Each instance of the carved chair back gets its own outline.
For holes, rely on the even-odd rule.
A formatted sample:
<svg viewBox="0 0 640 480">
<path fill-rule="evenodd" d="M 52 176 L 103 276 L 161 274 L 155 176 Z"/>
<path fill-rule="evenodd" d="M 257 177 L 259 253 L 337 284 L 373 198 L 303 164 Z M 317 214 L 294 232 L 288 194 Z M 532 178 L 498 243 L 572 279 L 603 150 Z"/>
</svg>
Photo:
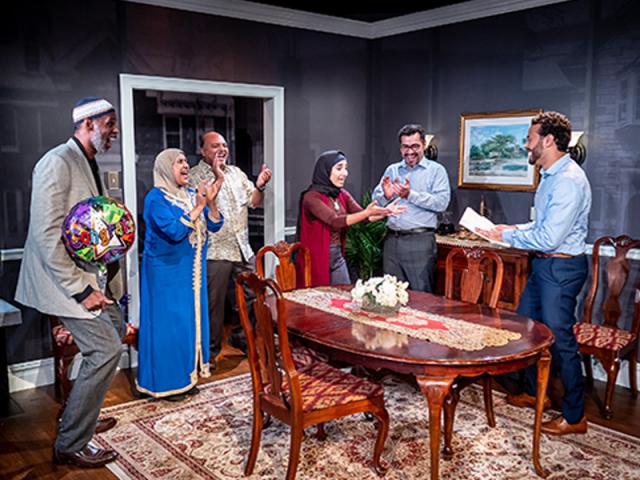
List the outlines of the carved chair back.
<svg viewBox="0 0 640 480">
<path fill-rule="evenodd" d="M 607 261 L 606 270 L 607 285 L 606 295 L 601 304 L 601 308 L 603 320 L 603 325 L 611 328 L 624 329 L 624 325 L 621 322 L 623 310 L 620 297 L 628 279 L 631 267 L 627 254 L 632 248 L 640 248 L 640 240 L 636 240 L 626 235 L 615 237 L 608 236 L 599 238 L 594 244 L 592 258 L 592 280 L 589 292 L 586 299 L 583 317 L 583 323 L 593 323 L 593 313 L 600 284 L 601 271 L 600 252 L 601 247 L 609 246 L 614 248 L 614 256 Z M 639 334 L 640 322 L 636 314 L 630 328 L 633 333 Z M 636 305 L 639 300 L 635 299 Z"/>
<path fill-rule="evenodd" d="M 311 259 L 309 249 L 299 242 L 291 244 L 284 241 L 280 241 L 273 245 L 268 245 L 261 248 L 256 255 L 256 269 L 259 276 L 265 279 L 265 256 L 269 253 L 274 254 L 278 261 L 275 268 L 275 278 L 278 285 L 282 291 L 289 291 L 295 289 L 297 285 L 297 275 L 303 275 L 302 287 L 307 288 L 311 286 Z M 294 255 L 298 256 L 302 256 L 302 260 L 293 261 Z M 303 265 L 303 268 L 296 269 L 296 265 Z"/>
<path fill-rule="evenodd" d="M 466 261 L 466 266 L 460 274 L 460 300 L 471 303 L 479 303 L 483 301 L 492 308 L 496 308 L 499 299 L 504 273 L 504 267 L 502 259 L 494 252 L 484 250 L 480 248 L 465 248 L 457 247 L 450 250 L 445 262 L 445 296 L 452 299 L 454 295 L 454 262 L 457 257 L 464 257 Z M 487 302 L 483 293 L 488 287 L 490 291 Z M 488 285 L 492 281 L 492 285 Z"/>
</svg>

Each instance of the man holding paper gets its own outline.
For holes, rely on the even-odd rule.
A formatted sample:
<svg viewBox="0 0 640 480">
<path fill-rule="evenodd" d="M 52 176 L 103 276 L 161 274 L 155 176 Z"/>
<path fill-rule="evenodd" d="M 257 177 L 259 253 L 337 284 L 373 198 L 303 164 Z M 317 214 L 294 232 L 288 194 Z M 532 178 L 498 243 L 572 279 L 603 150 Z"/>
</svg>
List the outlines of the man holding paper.
<svg viewBox="0 0 640 480">
<path fill-rule="evenodd" d="M 576 339 L 572 328 L 576 320 L 574 312 L 579 294 L 587 277 L 588 263 L 584 254 L 591 200 L 591 189 L 585 173 L 570 157 L 567 151 L 571 133 L 571 124 L 565 116 L 556 112 L 545 112 L 534 117 L 528 132 L 525 148 L 530 152 L 529 163 L 541 166 L 541 181 L 535 196 L 535 221 L 522 225 L 498 225 L 490 230 L 477 229 L 478 233 L 497 241 L 503 241 L 514 247 L 537 251 L 532 263 L 532 271 L 520 301 L 518 313 L 542 322 L 550 328 L 555 336 L 555 342 L 551 349 L 553 366 L 559 373 L 564 389 L 562 401 L 562 416 L 542 424 L 543 432 L 554 435 L 587 432 L 587 422 L 584 412 L 584 383 Z M 508 396 L 506 401 L 517 406 L 535 406 L 536 367 L 527 367 L 526 393 Z"/>
<path fill-rule="evenodd" d="M 426 133 L 421 125 L 411 124 L 403 126 L 398 133 L 402 160 L 388 166 L 379 184 L 373 192 L 373 198 L 382 207 L 399 198 L 398 207 L 407 209 L 401 216 L 389 217 L 387 223 L 388 231 L 384 241 L 383 254 L 383 273 L 394 275 L 401 281 L 408 281 L 412 290 L 431 292 L 434 286 L 433 275 L 437 254 L 435 238 L 435 230 L 437 226 L 437 214 L 446 210 L 450 200 L 450 190 L 447 172 L 442 165 L 426 158 L 424 154 L 427 148 Z"/>
</svg>

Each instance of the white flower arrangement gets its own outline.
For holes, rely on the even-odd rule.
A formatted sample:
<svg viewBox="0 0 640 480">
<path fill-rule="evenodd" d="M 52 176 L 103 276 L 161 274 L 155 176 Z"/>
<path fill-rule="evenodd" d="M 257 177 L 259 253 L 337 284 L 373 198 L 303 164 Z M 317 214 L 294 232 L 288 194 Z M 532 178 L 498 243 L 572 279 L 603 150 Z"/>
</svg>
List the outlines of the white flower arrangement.
<svg viewBox="0 0 640 480">
<path fill-rule="evenodd" d="M 363 304 L 367 303 L 389 308 L 395 308 L 408 302 L 408 294 L 407 292 L 408 282 L 401 282 L 394 276 L 386 274 L 382 277 L 373 277 L 364 282 L 359 278 L 351 291 L 351 295 L 354 300 L 360 300 Z"/>
</svg>

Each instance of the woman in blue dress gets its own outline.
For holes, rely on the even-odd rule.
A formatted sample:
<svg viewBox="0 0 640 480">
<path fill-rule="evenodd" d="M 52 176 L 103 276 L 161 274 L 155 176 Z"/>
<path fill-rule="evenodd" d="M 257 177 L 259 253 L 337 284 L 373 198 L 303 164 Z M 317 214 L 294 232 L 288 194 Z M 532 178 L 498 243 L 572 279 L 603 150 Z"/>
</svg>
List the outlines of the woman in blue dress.
<svg viewBox="0 0 640 480">
<path fill-rule="evenodd" d="M 203 181 L 195 191 L 187 187 L 189 168 L 185 154 L 179 149 L 166 149 L 157 155 L 154 166 L 154 187 L 145 197 L 143 217 L 146 225 L 146 232 L 141 271 L 141 297 L 139 343 L 138 390 L 154 397 L 179 400 L 186 394 L 197 393 L 198 376 L 209 377 L 209 332 L 206 275 L 206 254 L 207 230 L 215 232 L 221 228 L 223 221 L 215 200 L 224 178 L 221 171 L 216 171 L 216 180 L 210 186 Z"/>
</svg>

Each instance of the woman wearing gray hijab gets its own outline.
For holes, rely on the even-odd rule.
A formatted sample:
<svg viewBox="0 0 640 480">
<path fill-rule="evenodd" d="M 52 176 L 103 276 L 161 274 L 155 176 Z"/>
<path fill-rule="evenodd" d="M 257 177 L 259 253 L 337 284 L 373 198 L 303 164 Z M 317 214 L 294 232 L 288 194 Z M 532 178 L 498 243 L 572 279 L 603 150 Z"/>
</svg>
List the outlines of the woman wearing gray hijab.
<svg viewBox="0 0 640 480">
<path fill-rule="evenodd" d="M 184 152 L 177 149 L 166 149 L 157 155 L 154 166 L 154 188 L 146 195 L 143 215 L 146 226 L 146 231 L 141 270 L 141 306 L 140 310 L 138 388 L 142 392 L 152 396 L 172 400 L 180 400 L 187 394 L 197 393 L 198 376 L 209 377 L 209 335 L 205 256 L 208 231 L 217 232 L 224 223 L 215 200 L 224 178 L 222 172 L 216 171 L 216 181 L 209 185 L 203 181 L 195 191 L 187 187 L 189 168 Z"/>
</svg>

